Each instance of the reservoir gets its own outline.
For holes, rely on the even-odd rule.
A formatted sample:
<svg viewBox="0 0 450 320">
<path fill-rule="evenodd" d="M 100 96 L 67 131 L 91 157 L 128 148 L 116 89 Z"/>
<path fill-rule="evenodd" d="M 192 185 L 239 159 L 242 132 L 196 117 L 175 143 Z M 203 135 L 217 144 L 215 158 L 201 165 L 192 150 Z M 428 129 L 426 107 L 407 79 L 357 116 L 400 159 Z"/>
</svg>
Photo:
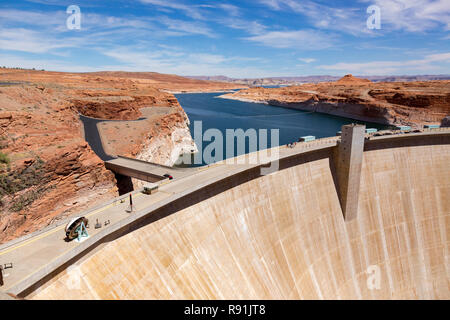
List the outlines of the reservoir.
<svg viewBox="0 0 450 320">
<path fill-rule="evenodd" d="M 297 141 L 302 136 L 307 136 L 311 135 L 317 138 L 335 136 L 337 131 L 340 131 L 342 125 L 354 123 L 365 124 L 367 128 L 387 129 L 388 126 L 319 113 L 272 106 L 264 104 L 243 102 L 234 100 L 216 98 L 224 93 L 185 93 L 176 95 L 177 99 L 189 117 L 191 134 L 194 139 L 194 121 L 202 121 L 202 132 L 212 128 L 220 130 L 225 138 L 226 129 L 237 129 L 241 128 L 245 131 L 249 129 L 267 129 L 268 133 L 268 147 L 275 147 L 270 145 L 270 129 L 279 129 L 279 144 L 283 145 Z M 224 139 L 223 146 L 224 150 L 223 154 L 226 159 L 226 140 Z M 210 141 L 202 141 L 203 148 L 212 142 Z M 243 153 L 235 149 L 235 156 Z M 245 152 L 249 150 L 247 140 Z M 199 142 L 195 141 L 198 147 Z"/>
</svg>

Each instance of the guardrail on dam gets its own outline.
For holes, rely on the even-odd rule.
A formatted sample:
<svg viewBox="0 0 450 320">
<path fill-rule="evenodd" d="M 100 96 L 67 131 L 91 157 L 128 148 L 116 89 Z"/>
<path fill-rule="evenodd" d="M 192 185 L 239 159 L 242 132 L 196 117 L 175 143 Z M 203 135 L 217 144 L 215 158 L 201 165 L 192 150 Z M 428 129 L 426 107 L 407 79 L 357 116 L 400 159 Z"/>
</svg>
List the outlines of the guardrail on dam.
<svg viewBox="0 0 450 320">
<path fill-rule="evenodd" d="M 448 242 L 450 206 L 448 202 L 449 182 L 450 129 L 441 129 L 408 134 L 374 137 L 364 140 L 364 155 L 360 161 L 356 153 L 340 154 L 338 138 L 328 138 L 299 144 L 294 148 L 280 147 L 279 170 L 267 176 L 260 176 L 261 165 L 228 165 L 223 162 L 204 168 L 196 168 L 193 174 L 160 185 L 159 192 L 148 196 L 134 191 L 137 210 L 132 214 L 125 213 L 127 195 L 83 213 L 91 219 L 108 219 L 112 223 L 97 230 L 89 229 L 90 237 L 80 243 L 63 241 L 63 223 L 6 244 L 0 247 L 0 263 L 13 262 L 15 267 L 8 272 L 2 291 L 29 298 L 225 298 L 396 298 L 448 298 Z M 365 289 L 366 270 L 369 265 L 379 265 L 385 284 L 378 292 Z M 66 288 L 74 277 L 80 280 L 80 288 Z M 353 181 L 360 181 L 359 201 L 355 196 Z M 360 175 L 343 174 L 347 179 L 338 176 L 356 167 Z M 362 145 L 352 138 L 352 144 Z"/>
</svg>

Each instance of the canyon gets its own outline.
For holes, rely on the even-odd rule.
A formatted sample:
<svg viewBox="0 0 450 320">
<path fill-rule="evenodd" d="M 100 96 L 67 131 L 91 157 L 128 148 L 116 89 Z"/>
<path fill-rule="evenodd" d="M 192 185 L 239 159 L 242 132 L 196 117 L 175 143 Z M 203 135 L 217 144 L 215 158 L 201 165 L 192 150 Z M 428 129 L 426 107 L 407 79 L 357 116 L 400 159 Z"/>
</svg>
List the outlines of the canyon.
<svg viewBox="0 0 450 320">
<path fill-rule="evenodd" d="M 123 155 L 172 166 L 181 152 L 191 151 L 194 146 L 188 127 L 189 120 L 175 97 L 167 91 L 207 91 L 236 89 L 236 85 L 188 79 L 176 76 L 153 73 L 129 73 L 115 72 L 93 73 L 70 73 L 1 68 L 0 74 L 0 243 L 28 234 L 118 195 L 116 176 L 104 167 L 103 161 L 95 154 L 85 139 L 83 126 L 79 114 L 101 120 L 116 120 L 109 122 L 101 122 L 98 127 L 104 149 L 111 155 Z"/>
<path fill-rule="evenodd" d="M 263 103 L 271 105 L 309 111 L 320 112 L 359 120 L 391 125 L 409 125 L 413 127 L 420 127 L 424 124 L 439 124 L 444 117 L 450 114 L 450 81 L 446 80 L 438 81 L 398 82 L 381 82 L 375 83 L 367 79 L 362 79 L 348 75 L 335 82 L 330 82 L 278 88 L 252 88 L 222 95 L 221 98 L 233 99 L 241 101 Z"/>
</svg>

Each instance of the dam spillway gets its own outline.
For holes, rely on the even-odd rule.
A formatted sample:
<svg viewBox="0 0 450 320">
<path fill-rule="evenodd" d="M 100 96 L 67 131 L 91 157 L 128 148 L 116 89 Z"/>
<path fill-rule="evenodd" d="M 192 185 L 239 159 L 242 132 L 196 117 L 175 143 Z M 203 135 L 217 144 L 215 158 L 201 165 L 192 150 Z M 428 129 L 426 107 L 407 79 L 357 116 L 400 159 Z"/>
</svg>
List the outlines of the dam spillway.
<svg viewBox="0 0 450 320">
<path fill-rule="evenodd" d="M 265 176 L 259 176 L 251 170 L 244 171 L 198 191 L 189 199 L 160 208 L 156 215 L 162 217 L 148 223 L 144 223 L 105 242 L 27 294 L 25 298 L 38 299 L 450 299 L 449 255 L 450 215 L 450 143 L 447 135 L 437 138 L 420 136 L 395 142 L 390 138 L 366 144 L 362 165 L 357 218 L 348 221 L 344 220 L 333 176 L 332 159 L 333 148 L 324 148 L 305 154 L 301 158 L 289 157 L 280 162 L 280 170 Z M 380 271 L 379 287 L 373 288 L 368 285 L 369 277 L 368 271 L 374 266 Z M 73 286 L 73 279 L 78 279 L 77 286 Z"/>
</svg>

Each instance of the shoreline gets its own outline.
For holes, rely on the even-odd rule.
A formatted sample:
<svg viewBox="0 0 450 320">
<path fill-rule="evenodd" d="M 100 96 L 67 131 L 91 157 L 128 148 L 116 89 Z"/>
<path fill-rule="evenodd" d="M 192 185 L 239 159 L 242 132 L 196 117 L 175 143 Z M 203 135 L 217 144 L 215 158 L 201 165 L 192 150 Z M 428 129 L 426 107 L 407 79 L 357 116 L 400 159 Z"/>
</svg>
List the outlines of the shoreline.
<svg viewBox="0 0 450 320">
<path fill-rule="evenodd" d="M 214 90 L 216 89 L 208 90 L 162 90 L 160 91 L 168 93 L 173 94 L 181 94 L 208 93 L 232 93 L 236 90 L 248 89 L 248 87 L 240 87 L 242 88 L 226 89 L 220 89 Z"/>
<path fill-rule="evenodd" d="M 226 94 L 215 97 L 216 98 L 218 98 L 232 100 L 244 102 L 251 103 L 261 104 L 270 105 L 267 101 L 263 100 L 259 101 L 260 100 L 255 100 L 244 98 L 231 96 L 227 94 Z"/>
<path fill-rule="evenodd" d="M 323 111 L 317 110 L 325 107 L 319 105 L 313 106 L 309 105 L 295 104 L 290 105 L 279 103 L 281 104 L 276 104 L 270 103 L 265 100 L 253 100 L 248 98 L 244 98 L 231 96 L 225 94 L 225 95 L 218 96 L 215 98 L 219 98 L 244 102 L 249 103 L 268 105 L 274 107 L 284 108 L 289 109 L 303 111 L 310 111 L 328 115 L 351 119 L 353 120 L 366 122 L 390 126 L 395 126 L 399 124 L 389 122 L 388 119 L 384 120 L 381 118 L 374 118 L 366 117 L 339 111 L 341 110 L 331 111 L 333 110 L 327 111 L 323 110 Z M 416 126 L 416 123 L 410 123 L 411 126 Z"/>
</svg>

